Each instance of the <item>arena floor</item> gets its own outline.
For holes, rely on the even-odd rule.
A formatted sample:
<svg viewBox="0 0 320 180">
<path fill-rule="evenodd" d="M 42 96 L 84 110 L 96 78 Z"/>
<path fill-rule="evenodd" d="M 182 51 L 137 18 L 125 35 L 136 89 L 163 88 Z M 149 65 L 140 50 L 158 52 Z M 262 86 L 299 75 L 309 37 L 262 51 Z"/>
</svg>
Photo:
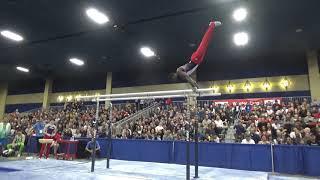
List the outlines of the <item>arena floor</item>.
<svg viewBox="0 0 320 180">
<path fill-rule="evenodd" d="M 96 161 L 95 172 L 90 174 L 91 162 L 85 161 L 68 161 L 49 159 L 48 160 L 42 159 L 35 159 L 31 160 L 11 161 L 4 162 L 0 162 L 0 180 L 25 180 L 29 179 L 36 180 L 52 179 L 83 180 L 105 179 L 126 180 L 144 180 L 148 179 L 157 180 L 181 180 L 185 179 L 185 166 L 181 165 L 144 162 L 140 162 L 116 160 L 111 160 L 111 169 L 106 169 L 106 160 L 102 160 Z M 245 179 L 252 180 L 288 180 L 317 179 L 315 178 L 311 178 L 296 176 L 272 175 L 264 172 L 259 172 L 227 169 L 206 167 L 199 167 L 199 179 L 222 180 L 241 180 Z M 193 177 L 193 167 L 191 167 L 192 172 L 191 177 Z"/>
</svg>

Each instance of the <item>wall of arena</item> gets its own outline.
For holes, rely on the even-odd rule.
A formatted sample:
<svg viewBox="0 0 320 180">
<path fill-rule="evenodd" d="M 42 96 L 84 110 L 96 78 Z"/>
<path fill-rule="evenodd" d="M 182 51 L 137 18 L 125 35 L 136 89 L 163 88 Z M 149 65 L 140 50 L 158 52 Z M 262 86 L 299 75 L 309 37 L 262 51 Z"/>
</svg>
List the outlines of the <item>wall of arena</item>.
<svg viewBox="0 0 320 180">
<path fill-rule="evenodd" d="M 216 88 L 216 91 L 225 94 L 257 93 L 274 92 L 282 92 L 284 93 L 292 91 L 298 92 L 301 91 L 309 91 L 309 87 L 308 75 L 292 75 L 290 76 L 279 76 L 264 78 L 266 77 L 261 78 L 239 79 L 232 80 L 210 81 L 199 82 L 199 85 L 204 88 L 211 87 Z M 151 91 L 172 90 L 177 89 L 175 90 L 190 88 L 189 84 L 183 83 L 175 83 L 171 84 L 149 85 L 142 86 L 122 87 L 116 88 L 112 88 L 112 93 L 125 93 L 136 92 Z M 85 90 L 81 91 L 61 92 L 54 92 L 49 95 L 49 99 L 50 103 L 60 103 L 66 101 L 70 101 L 77 96 L 82 95 L 87 95 L 106 94 L 106 89 L 99 89 L 95 90 Z M 23 104 L 31 104 L 29 103 L 38 104 L 43 104 L 44 93 L 28 93 L 30 94 L 8 95 L 6 101 L 6 105 Z M 266 90 L 263 84 L 268 80 L 270 87 Z M 287 88 L 284 87 L 283 80 L 287 79 L 289 83 Z M 246 84 L 248 81 L 250 85 L 250 88 L 247 88 Z"/>
</svg>

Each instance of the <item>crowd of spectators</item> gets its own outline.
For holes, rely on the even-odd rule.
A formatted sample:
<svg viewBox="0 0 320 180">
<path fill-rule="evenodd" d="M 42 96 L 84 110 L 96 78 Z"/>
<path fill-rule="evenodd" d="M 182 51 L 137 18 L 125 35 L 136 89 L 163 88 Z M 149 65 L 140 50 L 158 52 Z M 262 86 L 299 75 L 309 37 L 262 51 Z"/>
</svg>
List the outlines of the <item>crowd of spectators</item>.
<svg viewBox="0 0 320 180">
<path fill-rule="evenodd" d="M 186 140 L 188 135 L 193 140 L 196 120 L 198 120 L 198 126 L 199 140 L 209 142 L 225 142 L 227 129 L 231 127 L 235 129 L 233 140 L 237 143 L 250 144 L 283 144 L 320 145 L 320 106 L 316 103 L 308 103 L 305 98 L 303 101 L 292 101 L 280 103 L 276 100 L 272 102 L 256 104 L 249 103 L 245 104 L 204 104 L 203 107 L 198 107 L 196 117 L 194 112 L 190 112 L 191 122 L 188 121 L 188 115 L 186 107 L 180 104 L 180 106 L 169 105 L 161 106 L 149 117 L 142 117 L 137 121 L 126 125 L 122 132 L 115 136 L 119 138 L 130 139 L 167 140 Z"/>
<path fill-rule="evenodd" d="M 186 106 L 181 103 L 176 105 L 168 104 L 158 107 L 155 111 L 151 113 L 150 117 L 141 117 L 138 121 L 127 124 L 125 128 L 122 130 L 121 134 L 117 134 L 116 137 L 120 138 L 129 139 L 137 139 L 160 140 L 186 140 L 188 135 L 192 140 L 194 138 L 195 122 L 199 119 L 198 123 L 198 127 L 199 137 L 200 141 L 213 141 L 218 142 L 222 141 L 227 128 L 230 123 L 233 119 L 235 113 L 231 107 L 217 106 L 212 106 L 204 105 L 204 107 L 199 107 L 188 112 Z M 188 120 L 190 115 L 191 122 Z"/>
<path fill-rule="evenodd" d="M 226 134 L 230 129 L 235 129 L 232 140 L 238 143 L 255 144 L 293 144 L 320 145 L 320 106 L 316 103 L 308 103 L 306 99 L 302 101 L 276 102 L 264 104 L 224 104 L 206 103 L 189 112 L 183 103 L 173 103 L 169 101 L 159 106 L 148 116 L 141 117 L 136 121 L 125 124 L 124 128 L 119 131 L 113 131 L 113 138 L 132 139 L 161 140 L 185 140 L 189 137 L 193 141 L 196 124 L 198 126 L 199 140 L 202 141 L 219 143 L 227 141 Z M 21 131 L 26 135 L 26 139 L 31 136 L 41 136 L 42 132 L 37 130 L 44 127 L 48 123 L 53 121 L 62 137 L 66 139 L 73 137 L 83 137 L 90 138 L 95 118 L 95 106 L 86 106 L 81 102 L 75 102 L 71 103 L 66 103 L 63 108 L 52 108 L 48 110 L 41 110 L 27 114 L 16 112 L 11 113 L 7 115 L 2 126 L 11 126 L 10 131 L 8 133 L 9 137 L 13 137 L 17 131 Z M 134 113 L 141 108 L 140 103 L 126 103 L 119 106 L 113 106 L 112 124 Z M 107 136 L 107 127 L 109 119 L 109 110 L 101 106 L 99 111 L 99 115 L 97 136 L 102 138 Z"/>
<path fill-rule="evenodd" d="M 263 105 L 246 105 L 241 112 L 239 119 L 235 126 L 236 132 L 236 141 L 244 143 L 267 144 L 273 143 L 276 144 L 289 144 L 287 145 L 295 144 L 316 145 L 320 145 L 320 118 L 319 103 L 308 103 L 307 99 L 300 102 L 296 100 L 297 101 L 284 102 L 280 103 L 277 101 Z"/>
<path fill-rule="evenodd" d="M 57 132 L 61 134 L 64 139 L 67 139 L 73 137 L 91 137 L 92 122 L 95 121 L 96 111 L 95 106 L 87 106 L 82 103 L 84 102 L 74 102 L 70 103 L 65 103 L 64 107 L 55 108 L 51 108 L 48 110 L 39 110 L 35 112 L 25 113 L 21 113 L 17 110 L 14 112 L 6 115 L 4 119 L 3 124 L 10 125 L 5 129 L 10 129 L 10 132 L 7 132 L 7 135 L 12 138 L 18 130 L 22 131 L 26 136 L 43 136 L 43 129 L 45 125 L 53 121 L 53 122 L 57 128 Z M 127 117 L 136 112 L 136 108 L 135 104 L 125 103 L 127 104 L 117 105 L 113 106 L 112 115 L 113 116 L 112 123 L 116 122 Z M 109 118 L 109 109 L 104 108 L 104 105 L 102 105 L 99 110 L 98 133 L 100 137 L 106 137 L 106 129 Z"/>
</svg>

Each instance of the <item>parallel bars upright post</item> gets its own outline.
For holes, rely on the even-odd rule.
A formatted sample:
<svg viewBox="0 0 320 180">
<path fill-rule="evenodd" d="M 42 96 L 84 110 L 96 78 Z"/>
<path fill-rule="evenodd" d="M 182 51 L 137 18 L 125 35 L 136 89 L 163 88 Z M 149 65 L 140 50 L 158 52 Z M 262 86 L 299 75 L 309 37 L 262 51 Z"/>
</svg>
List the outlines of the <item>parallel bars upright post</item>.
<svg viewBox="0 0 320 180">
<path fill-rule="evenodd" d="M 110 103 L 110 107 L 109 105 L 110 110 L 108 126 L 108 141 L 107 156 L 107 163 L 106 168 L 108 168 L 109 170 L 110 166 L 111 150 L 112 140 L 111 136 L 112 134 L 111 129 L 112 129 L 111 125 L 113 116 L 112 118 L 112 111 L 113 107 L 111 101 Z"/>
<path fill-rule="evenodd" d="M 94 172 L 94 168 L 96 155 L 96 139 L 98 127 L 99 111 L 99 98 L 97 98 L 96 112 L 95 123 L 95 130 L 94 130 L 95 132 L 93 134 L 93 142 L 94 146 L 93 148 L 92 157 L 91 172 Z"/>
<path fill-rule="evenodd" d="M 96 120 L 95 129 L 97 133 L 98 126 L 99 112 L 99 101 L 106 101 L 110 100 L 110 101 L 134 99 L 155 99 L 173 97 L 184 97 L 188 98 L 189 96 L 186 94 L 195 92 L 191 89 L 186 89 L 188 90 L 177 90 L 165 91 L 147 92 L 137 93 L 117 94 L 113 94 L 94 96 L 82 96 L 77 98 L 79 99 L 94 98 L 97 103 L 96 116 Z M 110 102 L 110 113 L 109 118 L 110 120 L 108 125 L 109 129 L 108 135 L 109 147 L 108 145 L 107 163 L 107 167 L 108 169 L 110 164 L 109 164 L 111 153 L 111 129 L 112 109 L 112 105 Z M 187 148 L 186 146 L 187 156 L 186 176 L 187 180 L 191 179 L 190 178 L 190 155 L 189 128 L 187 131 Z M 91 172 L 94 172 L 95 159 L 96 153 L 96 134 L 95 134 L 93 138 L 94 147 L 92 157 Z M 199 177 L 198 176 L 198 157 L 197 159 L 198 154 L 195 155 L 196 159 L 195 178 Z M 208 89 L 198 89 L 198 96 L 201 96 L 201 92 L 211 91 L 214 89 L 210 88 L 206 88 Z M 203 96 L 209 96 L 222 95 L 219 93 L 214 93 L 216 94 L 202 95 Z M 196 139 L 196 145 L 198 142 L 198 136 Z M 195 153 L 199 153 L 197 148 Z M 107 98 L 105 99 L 100 99 L 100 97 Z M 191 122 L 190 118 L 190 114 L 189 115 L 189 122 Z M 190 112 L 191 114 L 190 110 L 190 106 L 189 108 L 189 114 Z M 179 95 L 179 94 L 183 94 L 184 95 Z M 161 94 L 166 94 L 164 95 Z"/>
</svg>

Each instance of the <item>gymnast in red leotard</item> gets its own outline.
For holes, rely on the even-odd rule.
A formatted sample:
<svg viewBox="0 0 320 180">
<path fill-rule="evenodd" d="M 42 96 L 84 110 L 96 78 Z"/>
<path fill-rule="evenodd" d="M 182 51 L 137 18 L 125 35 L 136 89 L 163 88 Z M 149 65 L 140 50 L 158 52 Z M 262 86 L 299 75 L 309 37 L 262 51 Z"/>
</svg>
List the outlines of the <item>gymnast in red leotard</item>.
<svg viewBox="0 0 320 180">
<path fill-rule="evenodd" d="M 196 82 L 190 76 L 197 68 L 201 63 L 203 60 L 207 50 L 209 44 L 212 38 L 214 30 L 216 27 L 221 25 L 223 24 L 219 21 L 211 21 L 207 30 L 198 48 L 192 55 L 189 62 L 181 66 L 177 69 L 177 74 L 181 79 L 186 80 L 194 87 L 199 88 Z"/>
</svg>

